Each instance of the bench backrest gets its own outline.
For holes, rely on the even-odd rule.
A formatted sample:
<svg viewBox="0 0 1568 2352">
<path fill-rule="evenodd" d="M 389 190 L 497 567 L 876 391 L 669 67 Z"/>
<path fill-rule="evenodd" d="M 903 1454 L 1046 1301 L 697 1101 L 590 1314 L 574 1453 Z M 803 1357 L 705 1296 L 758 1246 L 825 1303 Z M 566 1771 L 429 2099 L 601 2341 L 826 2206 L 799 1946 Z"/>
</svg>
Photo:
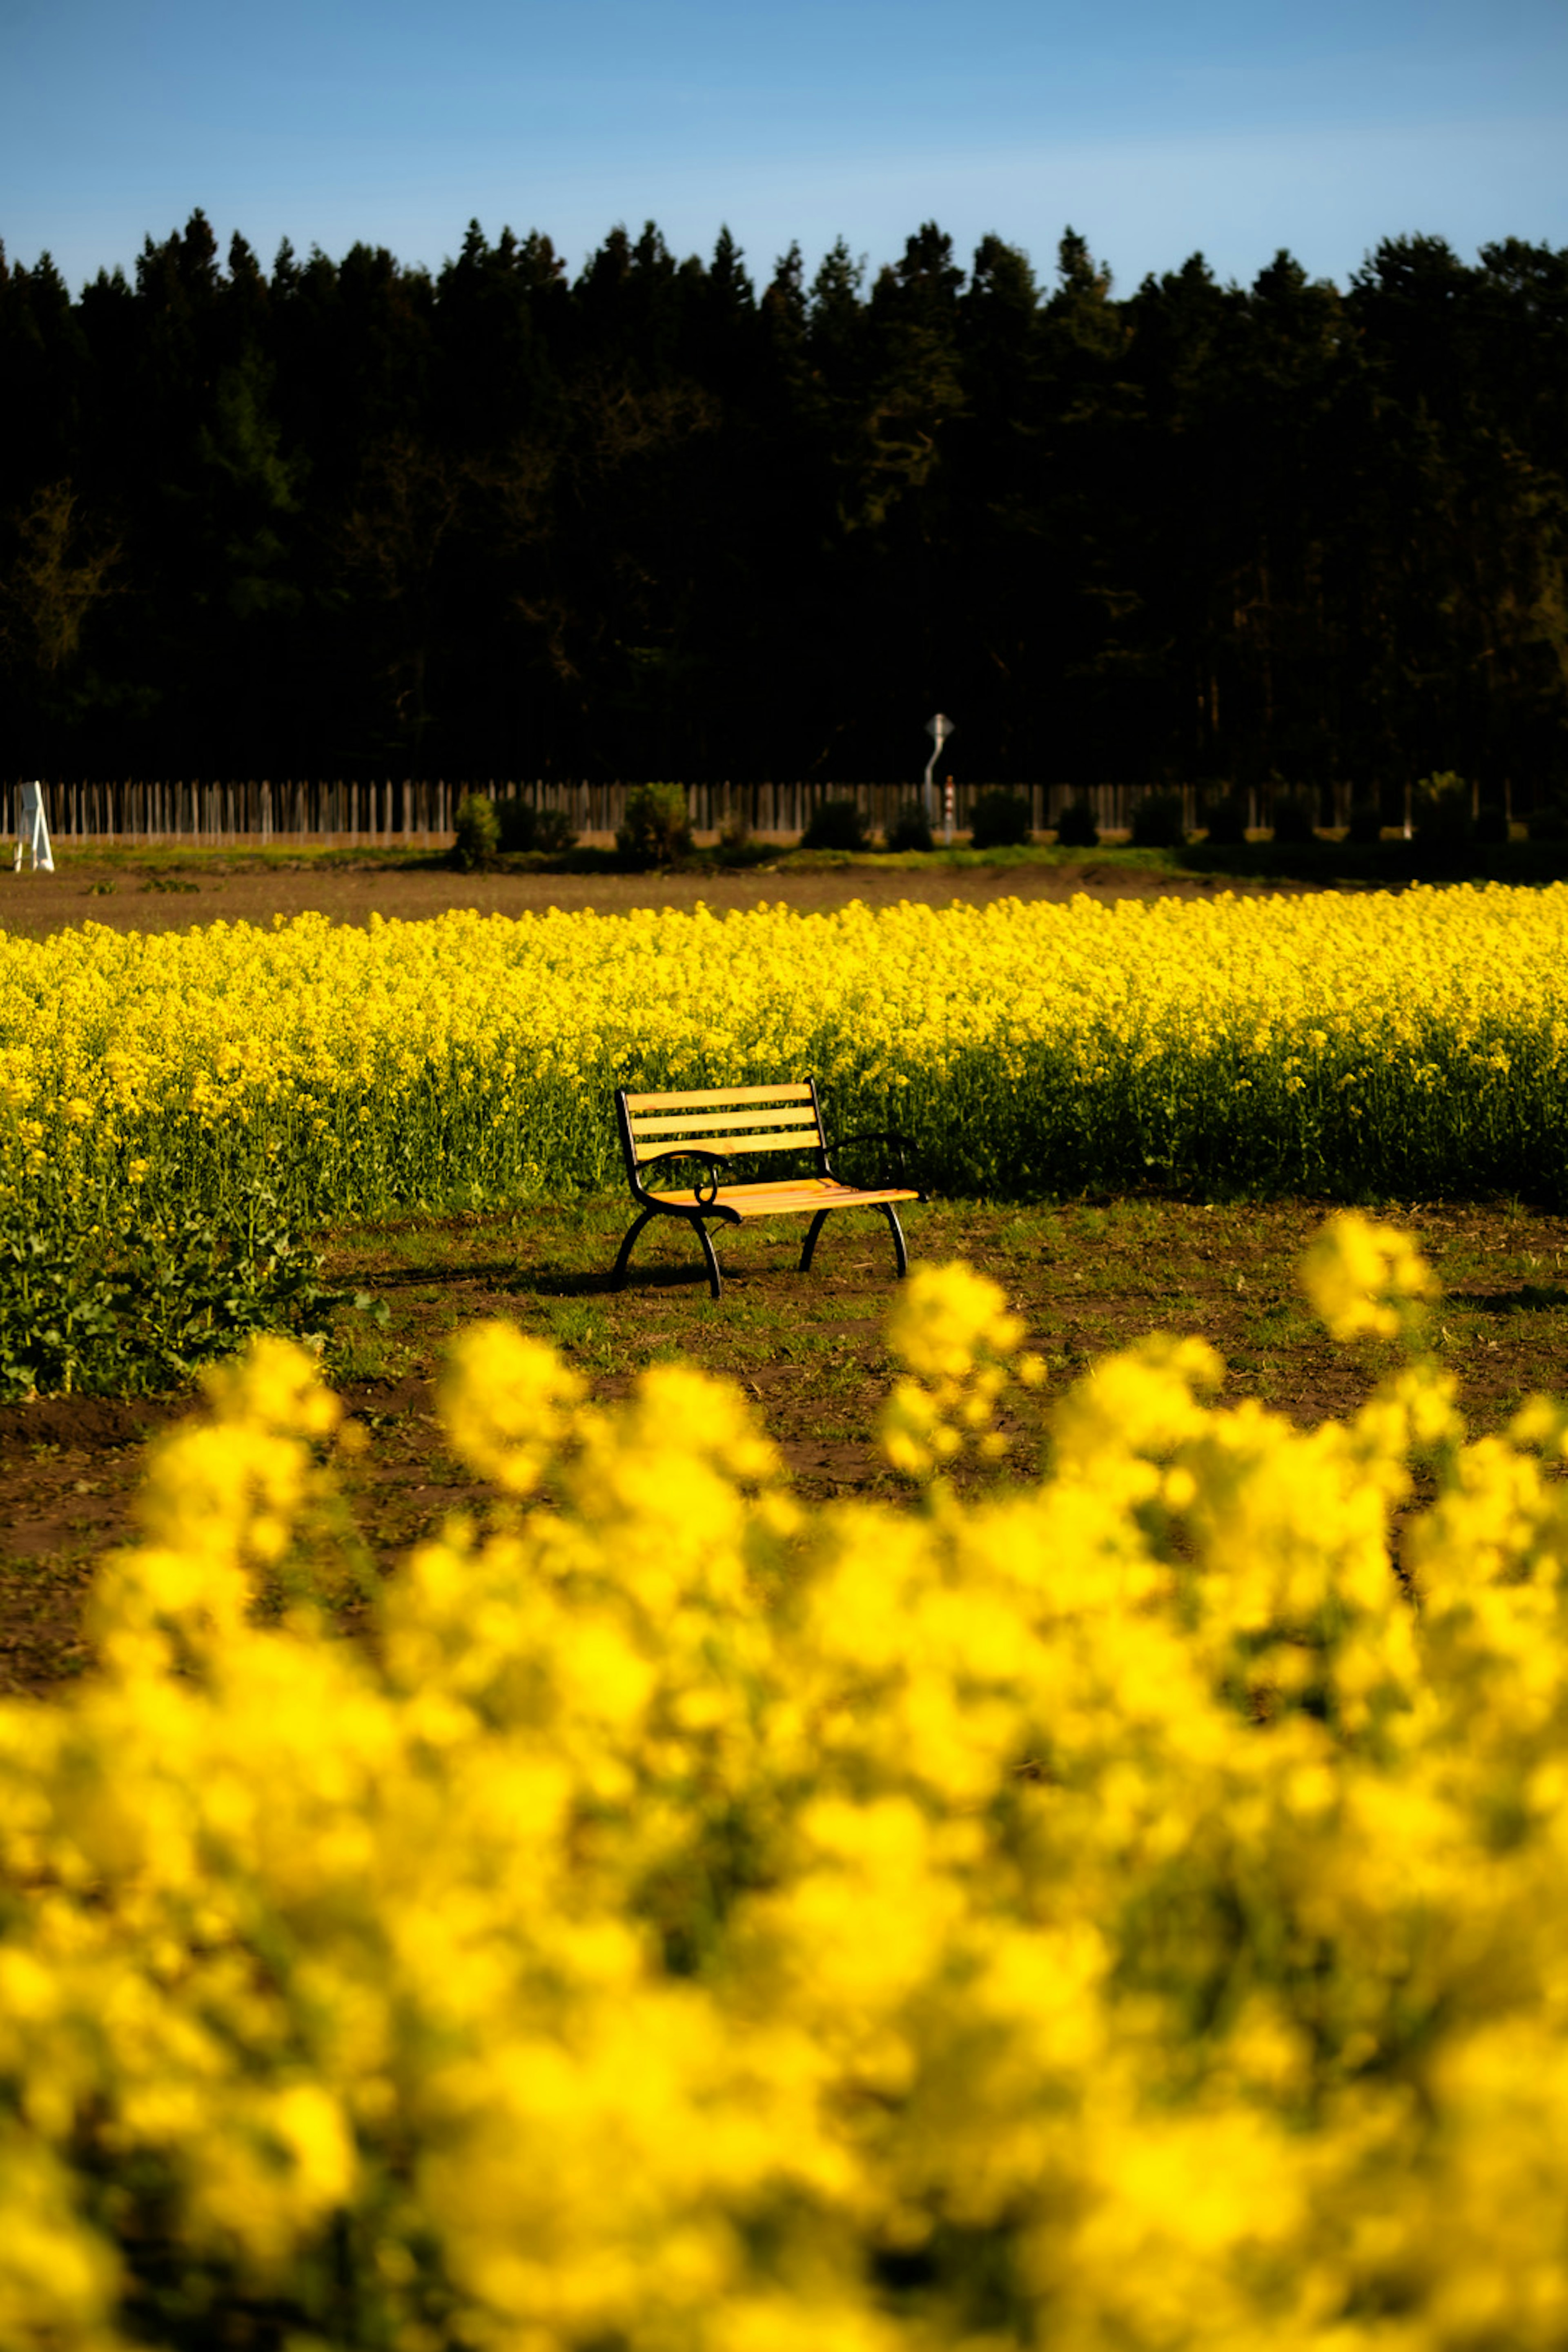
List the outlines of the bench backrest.
<svg viewBox="0 0 1568 2352">
<path fill-rule="evenodd" d="M 815 1079 L 793 1085 L 721 1088 L 688 1092 L 633 1093 L 617 1088 L 616 1106 L 628 1177 L 637 1185 L 637 1167 L 681 1146 L 738 1155 L 787 1150 L 823 1153 L 826 1148 Z"/>
</svg>

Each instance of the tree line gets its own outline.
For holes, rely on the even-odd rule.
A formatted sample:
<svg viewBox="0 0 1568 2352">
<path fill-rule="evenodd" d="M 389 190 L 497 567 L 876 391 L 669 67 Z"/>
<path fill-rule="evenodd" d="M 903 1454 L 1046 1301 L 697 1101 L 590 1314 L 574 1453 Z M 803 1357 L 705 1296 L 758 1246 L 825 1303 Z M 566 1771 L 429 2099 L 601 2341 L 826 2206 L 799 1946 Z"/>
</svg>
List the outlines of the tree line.
<svg viewBox="0 0 1568 2352">
<path fill-rule="evenodd" d="M 1080 236 L 1064 234 L 1048 286 L 1019 248 L 988 236 L 964 268 L 935 224 L 873 274 L 840 242 L 810 277 L 794 247 L 759 289 L 727 231 L 706 263 L 617 227 L 573 278 L 545 236 L 469 232 L 437 274 L 362 244 L 339 261 L 282 247 L 268 272 L 237 234 L 225 259 L 203 214 L 73 298 L 51 261 L 0 266 L 0 637 L 8 769 L 46 774 L 897 777 L 919 772 L 933 709 L 959 724 L 942 764 L 993 780 L 1342 782 L 1370 791 L 1444 768 L 1538 796 L 1568 784 L 1568 251 L 1509 239 L 1466 263 L 1436 237 L 1386 240 L 1342 290 L 1280 253 L 1249 288 L 1218 282 L 1200 255 L 1121 297 Z"/>
</svg>

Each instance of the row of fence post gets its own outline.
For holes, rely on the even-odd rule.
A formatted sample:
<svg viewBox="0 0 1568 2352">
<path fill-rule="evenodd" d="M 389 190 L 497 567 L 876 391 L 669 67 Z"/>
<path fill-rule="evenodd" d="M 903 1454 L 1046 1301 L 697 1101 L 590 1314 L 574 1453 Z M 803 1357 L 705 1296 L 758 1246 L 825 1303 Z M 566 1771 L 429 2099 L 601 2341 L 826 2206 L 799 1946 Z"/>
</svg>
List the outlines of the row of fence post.
<svg viewBox="0 0 1568 2352">
<path fill-rule="evenodd" d="M 466 790 L 563 812 L 579 838 L 611 837 L 621 822 L 631 784 L 626 782 L 385 779 L 202 781 L 51 780 L 44 786 L 48 828 L 57 839 L 121 845 L 191 842 L 212 846 L 251 846 L 288 841 L 342 846 L 438 846 L 451 839 L 457 804 Z M 797 781 L 697 783 L 687 788 L 691 822 L 700 835 L 735 828 L 763 836 L 797 837 L 824 801 L 853 800 L 870 832 L 883 831 L 916 795 L 910 785 Z M 1028 799 L 1033 830 L 1049 831 L 1068 802 L 1086 802 L 1104 833 L 1129 830 L 1136 803 L 1152 788 L 1143 783 L 1037 783 L 1000 787 Z M 1342 782 L 1317 793 L 1321 824 L 1346 824 L 1354 788 Z M 984 782 L 954 781 L 952 819 L 961 832 L 967 829 Z M 1246 793 L 1248 826 L 1268 827 L 1274 798 L 1288 788 L 1264 786 Z M 16 832 L 21 784 L 0 782 L 0 838 Z M 1200 824 L 1204 789 L 1191 782 L 1178 787 L 1188 829 Z"/>
</svg>

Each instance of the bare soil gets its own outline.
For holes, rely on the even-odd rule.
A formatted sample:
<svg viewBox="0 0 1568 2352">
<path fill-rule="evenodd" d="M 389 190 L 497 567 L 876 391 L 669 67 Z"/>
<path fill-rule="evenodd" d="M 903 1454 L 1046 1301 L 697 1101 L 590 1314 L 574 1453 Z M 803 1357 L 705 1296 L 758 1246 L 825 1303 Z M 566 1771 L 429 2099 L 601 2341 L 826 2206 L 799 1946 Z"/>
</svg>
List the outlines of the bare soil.
<svg viewBox="0 0 1568 2352">
<path fill-rule="evenodd" d="M 888 1237 L 879 1222 L 830 1225 L 810 1276 L 796 1273 L 800 1223 L 784 1219 L 721 1242 L 726 1295 L 712 1303 L 686 1234 L 645 1235 L 626 1291 L 611 1291 L 607 1276 L 630 1206 L 612 1200 L 503 1215 L 398 1219 L 329 1239 L 329 1270 L 387 1303 L 386 1327 L 348 1315 L 330 1338 L 326 1369 L 370 1444 L 341 1462 L 342 1478 L 376 1569 L 391 1575 L 411 1546 L 457 1511 L 482 1522 L 497 1499 L 451 1455 L 435 1410 L 435 1380 L 450 1334 L 469 1320 L 501 1314 L 557 1344 L 605 1402 L 625 1394 L 640 1368 L 658 1360 L 686 1360 L 740 1381 L 784 1452 L 798 1493 L 812 1501 L 904 1492 L 879 1459 L 875 1426 L 895 1372 L 881 1335 L 893 1288 Z M 1307 1202 L 1237 1204 L 1128 1199 L 1023 1209 L 940 1202 L 909 1209 L 905 1224 L 915 1257 L 966 1257 L 1001 1283 L 1052 1369 L 1046 1393 L 1019 1402 L 1003 1480 L 1037 1474 L 1051 1402 L 1102 1353 L 1155 1329 L 1201 1333 L 1227 1359 L 1227 1397 L 1250 1395 L 1303 1425 L 1352 1412 L 1395 1360 L 1385 1347 L 1335 1348 L 1313 1322 L 1295 1286 L 1295 1265 L 1328 1205 Z M 145 1441 L 198 1405 L 190 1398 L 126 1401 L 81 1398 L 0 1406 L 0 1692 L 53 1689 L 90 1664 L 80 1613 L 97 1559 L 134 1533 L 132 1506 Z M 1568 1347 L 1568 1221 L 1516 1205 L 1406 1206 L 1386 1212 L 1415 1234 L 1445 1284 L 1433 1335 L 1476 1433 L 1500 1428 L 1527 1393 L 1562 1389 Z"/>
<path fill-rule="evenodd" d="M 1294 892 L 1307 886 L 1289 881 L 1234 880 L 1087 854 L 1081 862 L 1018 862 L 975 866 L 899 864 L 878 858 L 837 864 L 793 859 L 742 868 L 704 867 L 646 874 L 605 870 L 588 873 L 510 867 L 464 876 L 434 856 L 301 855 L 289 863 L 195 849 L 187 853 L 58 852 L 54 874 L 0 870 L 0 932 L 41 936 L 89 921 L 120 930 L 183 930 L 220 920 L 270 926 L 274 917 L 318 912 L 335 921 L 366 925 L 372 915 L 416 921 L 460 908 L 514 917 L 551 908 L 619 913 L 648 908 L 689 908 L 700 902 L 718 912 L 782 903 L 807 911 L 837 908 L 857 900 L 877 908 L 900 903 L 984 905 L 1004 898 L 1061 901 L 1081 893 L 1100 898 L 1211 898 L 1220 893 Z"/>
</svg>

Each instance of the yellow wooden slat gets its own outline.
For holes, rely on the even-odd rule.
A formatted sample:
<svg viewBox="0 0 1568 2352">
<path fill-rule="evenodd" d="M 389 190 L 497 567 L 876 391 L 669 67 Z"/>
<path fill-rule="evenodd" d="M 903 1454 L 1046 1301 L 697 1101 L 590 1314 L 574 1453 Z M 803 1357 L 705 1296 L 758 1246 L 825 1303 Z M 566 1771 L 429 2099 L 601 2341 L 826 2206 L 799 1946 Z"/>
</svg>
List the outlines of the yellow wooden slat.
<svg viewBox="0 0 1568 2352">
<path fill-rule="evenodd" d="M 912 1200 L 919 1200 L 918 1192 L 908 1188 L 870 1189 L 862 1191 L 842 1188 L 824 1180 L 805 1180 L 799 1183 L 784 1182 L 750 1186 L 720 1186 L 714 1201 L 735 1209 L 743 1216 L 752 1216 Z M 658 1198 L 697 1201 L 695 1190 L 657 1193 Z"/>
<path fill-rule="evenodd" d="M 838 1194 L 830 1188 L 821 1188 L 819 1180 L 804 1179 L 798 1181 L 789 1180 L 769 1183 L 720 1185 L 717 1198 L 741 1205 L 753 1198 L 787 1199 L 820 1202 L 826 1198 L 839 1198 Z M 681 1197 L 686 1197 L 687 1188 L 681 1188 Z"/>
<path fill-rule="evenodd" d="M 717 1197 L 747 1214 L 766 1213 L 771 1206 L 785 1211 L 793 1204 L 816 1207 L 837 1207 L 887 1201 L 918 1199 L 919 1193 L 907 1188 L 886 1188 L 859 1191 L 813 1190 L 807 1187 L 784 1187 L 775 1192 L 764 1187 L 721 1187 Z"/>
<path fill-rule="evenodd" d="M 817 1130 L 813 1127 L 793 1134 L 748 1136 L 740 1139 L 710 1134 L 683 1139 L 682 1143 L 669 1147 L 672 1153 L 682 1149 L 708 1150 L 729 1157 L 741 1158 L 758 1152 L 787 1150 L 798 1152 L 815 1148 Z M 638 1159 L 645 1165 L 658 1159 L 658 1153 L 638 1152 Z"/>
<path fill-rule="evenodd" d="M 830 1202 L 811 1197 L 798 1202 L 781 1202 L 735 1201 L 725 1204 L 734 1208 L 742 1222 L 772 1215 L 800 1214 L 827 1207 L 837 1209 L 855 1206 L 892 1205 L 919 1199 L 918 1193 L 906 1190 L 862 1194 Z"/>
<path fill-rule="evenodd" d="M 628 1094 L 625 1097 L 629 1113 L 650 1108 L 668 1108 L 750 1101 L 809 1101 L 811 1089 L 808 1085 L 709 1089 L 693 1092 Z"/>
<path fill-rule="evenodd" d="M 787 1128 L 815 1137 L 818 1131 L 816 1118 L 809 1105 L 757 1111 L 742 1111 L 715 1114 L 710 1106 L 674 1115 L 634 1118 L 631 1123 L 634 1137 L 638 1139 L 647 1136 L 676 1133 L 708 1122 L 710 1132 L 729 1132 L 767 1128 Z"/>
</svg>

